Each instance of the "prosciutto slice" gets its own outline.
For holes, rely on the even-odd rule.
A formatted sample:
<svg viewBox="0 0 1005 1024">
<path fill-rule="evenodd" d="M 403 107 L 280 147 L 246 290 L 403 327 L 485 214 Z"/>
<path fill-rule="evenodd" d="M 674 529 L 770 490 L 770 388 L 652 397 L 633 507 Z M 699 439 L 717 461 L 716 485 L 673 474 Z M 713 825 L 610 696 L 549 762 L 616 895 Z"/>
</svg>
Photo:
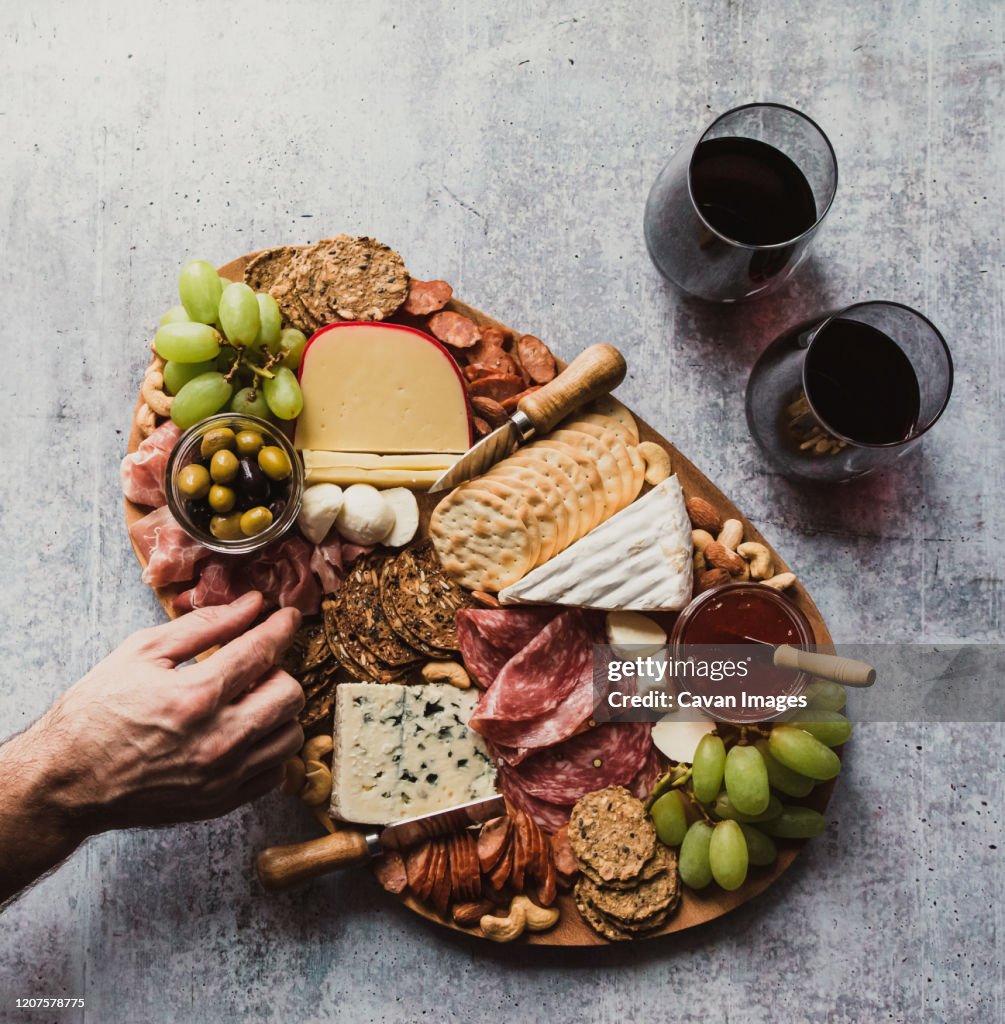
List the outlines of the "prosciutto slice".
<svg viewBox="0 0 1005 1024">
<path fill-rule="evenodd" d="M 455 618 L 459 646 L 468 669 L 482 687 L 489 687 L 507 662 L 533 640 L 557 613 L 558 609 L 529 607 L 517 609 L 466 609 L 458 611 Z"/>
<path fill-rule="evenodd" d="M 120 476 L 122 489 L 126 498 L 134 503 L 156 508 L 165 504 L 166 498 L 163 485 L 167 459 L 182 431 L 169 419 L 142 441 L 136 451 L 125 456 L 120 465 Z"/>
<path fill-rule="evenodd" d="M 173 606 L 180 611 L 230 602 L 250 590 L 258 590 L 263 594 L 267 607 L 296 607 L 304 614 L 316 614 L 320 609 L 321 589 L 311 569 L 313 546 L 299 536 L 291 535 L 251 555 L 239 557 L 215 556 L 206 564 L 197 585 L 177 596 Z"/>
<path fill-rule="evenodd" d="M 130 526 L 129 531 L 132 539 L 147 563 L 142 575 L 143 581 L 152 587 L 160 587 L 171 583 L 191 580 L 195 575 L 199 563 L 211 555 L 210 551 L 190 538 L 171 515 L 167 505 L 162 505 Z"/>
<path fill-rule="evenodd" d="M 371 552 L 374 547 L 353 544 L 343 540 L 334 527 L 321 544 L 314 546 L 310 561 L 310 568 L 318 579 L 324 594 L 334 593 L 341 585 L 347 567 L 360 557 Z"/>
</svg>

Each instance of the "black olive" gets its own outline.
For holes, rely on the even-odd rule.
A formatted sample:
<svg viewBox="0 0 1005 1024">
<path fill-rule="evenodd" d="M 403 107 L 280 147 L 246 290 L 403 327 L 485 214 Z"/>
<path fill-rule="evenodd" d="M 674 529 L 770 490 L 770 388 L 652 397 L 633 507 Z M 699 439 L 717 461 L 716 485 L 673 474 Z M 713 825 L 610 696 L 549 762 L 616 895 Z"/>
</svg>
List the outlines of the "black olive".
<svg viewBox="0 0 1005 1024">
<path fill-rule="evenodd" d="M 242 506 L 257 505 L 269 499 L 269 480 L 253 458 L 246 457 L 239 460 L 237 472 L 233 485 Z"/>
<path fill-rule="evenodd" d="M 286 502 L 283 498 L 279 498 L 269 503 L 268 507 L 272 514 L 274 520 L 278 520 L 284 511 L 286 506 Z"/>
<path fill-rule="evenodd" d="M 203 528 L 208 528 L 209 521 L 215 513 L 211 509 L 206 499 L 186 501 L 186 507 L 190 517 L 195 524 Z"/>
</svg>

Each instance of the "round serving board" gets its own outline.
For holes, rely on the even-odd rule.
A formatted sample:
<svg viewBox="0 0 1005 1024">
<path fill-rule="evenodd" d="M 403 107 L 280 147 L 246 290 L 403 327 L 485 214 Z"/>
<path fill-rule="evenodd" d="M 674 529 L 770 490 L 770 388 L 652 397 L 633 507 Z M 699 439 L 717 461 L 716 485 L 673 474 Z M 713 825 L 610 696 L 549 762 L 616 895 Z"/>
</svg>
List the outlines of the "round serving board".
<svg viewBox="0 0 1005 1024">
<path fill-rule="evenodd" d="M 718 918 L 763 892 L 792 864 L 804 844 L 778 840 L 778 859 L 768 868 L 752 868 L 745 883 L 737 891 L 727 892 L 714 885 L 703 893 L 695 893 L 683 886 L 680 905 L 663 929 L 643 937 L 648 939 L 681 931 Z M 719 510 L 723 518 L 737 518 L 744 524 L 746 540 L 754 540 L 766 545 L 772 553 L 777 572 L 789 571 L 787 564 L 733 502 L 724 494 L 678 449 L 649 425 L 636 416 L 641 439 L 656 442 L 669 451 L 672 470 L 678 477 L 686 496 L 703 498 Z M 559 894 L 557 904 L 562 912 L 558 924 L 549 931 L 540 933 L 524 932 L 522 942 L 552 946 L 597 946 L 609 944 L 582 920 L 571 893 Z M 801 583 L 797 582 L 785 593 L 803 611 L 812 627 L 817 645 L 825 648 L 831 644 L 830 634 L 818 609 Z M 441 926 L 479 938 L 479 930 L 459 928 L 407 894 L 397 897 L 414 912 Z M 508 331 L 512 329 L 484 313 L 453 298 L 446 307 L 468 316 L 479 324 L 500 326 Z M 252 253 L 221 266 L 220 274 L 233 280 L 243 280 L 244 268 L 257 253 Z M 832 781 L 815 788 L 805 803 L 821 811 L 825 809 L 833 789 Z M 178 615 L 171 602 L 185 585 L 159 588 L 156 593 L 167 614 L 173 618 Z M 419 493 L 421 517 L 420 533 L 427 529 L 430 512 L 443 495 L 431 496 Z M 125 515 L 127 528 L 150 511 L 125 500 Z M 324 810 L 319 809 L 315 816 L 328 831 L 335 832 L 342 824 L 332 821 Z M 134 420 L 131 426 L 128 451 L 134 452 L 143 438 Z M 146 562 L 134 543 L 134 550 L 141 565 L 145 568 Z"/>
</svg>

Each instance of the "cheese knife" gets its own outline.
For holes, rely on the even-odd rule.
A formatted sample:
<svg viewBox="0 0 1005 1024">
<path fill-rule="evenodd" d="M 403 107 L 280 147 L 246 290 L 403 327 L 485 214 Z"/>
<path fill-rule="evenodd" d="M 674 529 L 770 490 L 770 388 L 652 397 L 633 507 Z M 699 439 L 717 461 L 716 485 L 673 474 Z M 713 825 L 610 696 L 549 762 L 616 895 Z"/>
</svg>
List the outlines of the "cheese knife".
<svg viewBox="0 0 1005 1024">
<path fill-rule="evenodd" d="M 520 399 L 516 410 L 508 421 L 478 442 L 431 485 L 430 493 L 451 489 L 464 482 L 482 474 L 533 437 L 548 432 L 578 407 L 613 390 L 623 381 L 627 370 L 624 358 L 617 348 L 608 344 L 595 344 L 584 350 L 550 382 Z"/>
<path fill-rule="evenodd" d="M 365 832 L 355 828 L 339 830 L 320 838 L 301 843 L 269 848 L 259 853 L 256 864 L 259 881 L 268 890 L 282 890 L 336 870 L 366 863 L 390 850 L 404 851 L 420 842 L 461 831 L 465 828 L 506 814 L 505 800 L 500 794 L 424 815 L 403 820 L 376 831 Z"/>
</svg>

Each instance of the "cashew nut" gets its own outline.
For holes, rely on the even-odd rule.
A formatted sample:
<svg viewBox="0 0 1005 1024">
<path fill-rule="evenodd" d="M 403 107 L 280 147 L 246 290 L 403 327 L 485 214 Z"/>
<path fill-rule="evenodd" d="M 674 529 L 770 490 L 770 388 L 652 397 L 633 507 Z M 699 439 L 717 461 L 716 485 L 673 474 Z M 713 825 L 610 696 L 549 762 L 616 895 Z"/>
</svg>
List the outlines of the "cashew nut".
<svg viewBox="0 0 1005 1024">
<path fill-rule="evenodd" d="M 712 534 L 705 530 L 701 529 L 694 529 L 692 532 L 692 543 L 695 550 L 703 553 L 708 544 L 714 542 L 715 539 Z"/>
<path fill-rule="evenodd" d="M 142 402 L 137 408 L 134 419 L 139 430 L 144 437 L 148 437 L 153 433 L 157 426 L 157 418 L 153 411 L 146 402 Z"/>
<path fill-rule="evenodd" d="M 293 756 L 283 764 L 283 778 L 280 789 L 283 794 L 299 794 L 303 790 L 306 779 L 306 767 L 301 757 Z"/>
<path fill-rule="evenodd" d="M 790 572 L 784 572 L 762 581 L 763 584 L 777 590 L 785 590 L 796 582 L 796 575 Z"/>
<path fill-rule="evenodd" d="M 736 519 L 728 519 L 724 523 L 717 537 L 718 542 L 730 550 L 735 551 L 743 539 L 744 528 L 742 522 Z"/>
<path fill-rule="evenodd" d="M 755 580 L 765 580 L 773 576 L 773 562 L 770 551 L 765 545 L 755 542 L 747 542 L 738 545 L 736 549 L 737 553 L 749 562 L 750 572 L 750 577 Z"/>
<path fill-rule="evenodd" d="M 516 902 L 518 898 L 514 898 L 510 906 L 508 915 L 504 917 L 489 915 L 483 916 L 479 922 L 482 932 L 485 937 L 497 942 L 509 942 L 514 940 L 522 934 L 527 924 L 526 910 Z"/>
<path fill-rule="evenodd" d="M 314 806 L 322 804 L 330 798 L 332 787 L 332 773 L 321 761 L 311 761 L 306 763 L 306 782 L 300 795 L 303 802 L 309 805 Z"/>
<path fill-rule="evenodd" d="M 671 469 L 670 457 L 666 450 L 653 442 L 645 441 L 638 445 L 637 450 L 645 463 L 645 481 L 654 486 L 670 477 Z"/>
<path fill-rule="evenodd" d="M 514 898 L 512 906 L 518 906 L 523 908 L 526 918 L 526 928 L 531 931 L 544 931 L 554 926 L 560 918 L 560 910 L 556 907 L 548 908 L 540 907 L 525 895 L 519 895 Z"/>
<path fill-rule="evenodd" d="M 333 752 L 334 745 L 332 735 L 322 734 L 307 740 L 301 751 L 301 757 L 304 762 L 317 761 L 321 761 L 323 757 Z"/>
<path fill-rule="evenodd" d="M 163 417 L 169 417 L 174 399 L 164 391 L 164 380 L 162 370 L 151 364 L 145 373 L 141 387 L 141 395 L 146 403 L 156 415 Z"/>
<path fill-rule="evenodd" d="M 461 689 L 467 689 L 471 687 L 471 680 L 469 675 L 462 665 L 454 661 L 446 660 L 442 661 L 430 661 L 422 668 L 421 675 L 428 682 L 444 682 Z"/>
</svg>

